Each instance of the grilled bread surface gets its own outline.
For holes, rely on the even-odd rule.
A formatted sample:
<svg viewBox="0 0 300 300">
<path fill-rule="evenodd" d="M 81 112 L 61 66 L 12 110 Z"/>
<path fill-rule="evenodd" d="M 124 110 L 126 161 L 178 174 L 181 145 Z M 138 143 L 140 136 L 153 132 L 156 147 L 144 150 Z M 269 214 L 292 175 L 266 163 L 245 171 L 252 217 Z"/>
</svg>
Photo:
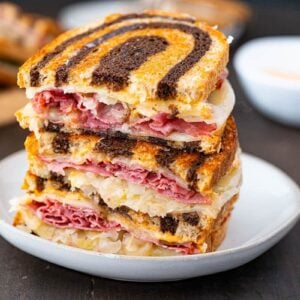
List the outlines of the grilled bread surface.
<svg viewBox="0 0 300 300">
<path fill-rule="evenodd" d="M 20 87 L 40 89 L 58 88 L 85 93 L 94 92 L 132 104 L 151 100 L 155 106 L 164 101 L 168 100 L 170 104 L 178 102 L 184 104 L 194 104 L 205 100 L 216 87 L 220 74 L 224 69 L 228 61 L 229 46 L 225 36 L 220 32 L 205 24 L 188 16 L 157 11 L 147 11 L 140 14 L 131 14 L 125 15 L 115 14 L 108 17 L 103 21 L 64 33 L 28 60 L 20 69 L 18 83 Z"/>
</svg>

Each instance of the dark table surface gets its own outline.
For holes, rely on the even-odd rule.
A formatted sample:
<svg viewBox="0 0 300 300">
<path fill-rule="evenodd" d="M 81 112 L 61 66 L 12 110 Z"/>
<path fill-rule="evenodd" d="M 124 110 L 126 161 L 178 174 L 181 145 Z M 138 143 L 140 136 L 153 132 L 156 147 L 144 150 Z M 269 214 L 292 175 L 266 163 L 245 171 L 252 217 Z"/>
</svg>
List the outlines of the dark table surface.
<svg viewBox="0 0 300 300">
<path fill-rule="evenodd" d="M 0 237 L 0 299 L 119 299 L 194 299 L 300 299 L 300 222 L 294 229 L 280 242 L 269 251 L 253 261 L 239 268 L 219 274 L 173 283 L 128 283 L 93 277 L 53 265 L 24 253 L 13 247 Z M 235 72 L 231 68 L 230 79 L 235 89 L 237 97 L 237 102 L 234 112 L 238 126 L 241 145 L 244 151 L 253 154 L 273 163 L 285 171 L 299 184 L 300 180 L 300 130 L 286 127 L 275 123 L 256 112 L 249 104 L 236 78 Z M 260 36 L 286 34 L 300 34 L 300 9 L 276 8 L 262 8 L 256 7 L 253 18 L 242 40 L 232 48 L 232 52 L 244 41 Z M 0 158 L 23 148 L 25 133 L 14 124 L 0 129 Z M 55 11 L 49 9 L 49 14 L 55 15 Z"/>
</svg>

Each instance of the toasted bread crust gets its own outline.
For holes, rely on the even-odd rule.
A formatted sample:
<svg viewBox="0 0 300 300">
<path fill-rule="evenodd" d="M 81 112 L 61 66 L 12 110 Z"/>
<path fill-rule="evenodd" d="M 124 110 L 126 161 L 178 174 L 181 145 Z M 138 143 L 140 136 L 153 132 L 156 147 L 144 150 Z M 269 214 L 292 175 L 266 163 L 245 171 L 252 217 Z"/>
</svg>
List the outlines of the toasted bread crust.
<svg viewBox="0 0 300 300">
<path fill-rule="evenodd" d="M 239 195 L 234 195 L 232 199 L 225 204 L 218 216 L 215 220 L 210 233 L 207 237 L 206 240 L 207 248 L 206 252 L 213 252 L 217 250 L 217 249 L 222 243 L 225 238 L 231 214 L 234 207 L 234 205 L 238 199 Z"/>
<path fill-rule="evenodd" d="M 224 35 L 204 23 L 189 18 L 185 15 L 154 11 L 149 11 L 142 14 L 129 17 L 125 15 L 115 15 L 107 17 L 104 22 L 95 24 L 65 33 L 49 44 L 30 59 L 21 67 L 18 78 L 18 86 L 29 88 L 33 86 L 39 89 L 59 86 L 68 88 L 80 92 L 98 92 L 128 103 L 135 104 L 141 101 L 151 101 L 158 106 L 162 99 L 168 99 L 170 103 L 178 101 L 184 104 L 194 104 L 206 99 L 215 88 L 220 74 L 227 64 L 229 47 Z M 163 38 L 168 45 L 166 50 L 151 56 L 136 69 L 131 70 L 127 83 L 120 89 L 113 88 L 117 73 L 112 77 L 107 73 L 103 74 L 97 70 L 97 66 L 100 60 L 116 47 L 121 45 L 131 38 L 150 35 Z M 192 50 L 195 46 L 193 39 L 198 38 L 203 32 L 203 40 L 199 42 L 202 48 L 207 43 L 207 49 L 199 49 L 196 56 L 192 59 Z M 102 74 L 101 84 L 95 80 L 97 74 Z M 84 47 L 93 47 L 93 52 Z M 75 57 L 79 50 L 81 54 Z M 111 84 L 105 81 L 110 80 Z M 100 42 L 99 37 L 103 37 Z"/>
<path fill-rule="evenodd" d="M 226 173 L 232 164 L 239 146 L 237 128 L 233 117 L 231 116 L 228 120 L 226 124 L 225 130 L 223 134 L 222 139 L 221 149 L 219 153 L 213 154 L 208 157 L 205 161 L 203 165 L 197 170 L 197 178 L 206 178 L 206 180 L 202 181 L 199 180 L 197 186 L 198 190 L 200 190 L 205 193 L 206 190 L 210 190 L 212 186 L 218 182 Z"/>
<path fill-rule="evenodd" d="M 109 162 L 116 158 L 121 159 L 130 159 L 131 163 L 141 166 L 146 169 L 152 171 L 156 171 L 164 168 L 167 172 L 171 172 L 189 184 L 191 188 L 201 193 L 210 194 L 213 187 L 226 173 L 230 168 L 236 154 L 238 144 L 236 127 L 233 117 L 229 117 L 223 136 L 223 141 L 220 152 L 209 155 L 205 155 L 197 152 L 193 153 L 179 151 L 175 149 L 167 148 L 149 143 L 138 141 L 132 141 L 130 142 L 125 139 L 107 139 L 90 135 L 62 135 L 59 133 L 41 133 L 39 140 L 36 139 L 33 133 L 28 136 L 25 145 L 30 161 L 35 161 L 39 155 L 53 159 L 64 159 L 83 163 L 87 161 L 92 161 L 96 163 L 103 161 Z M 126 151 L 123 150 L 126 145 Z M 65 151 L 61 150 L 68 149 Z"/>
</svg>

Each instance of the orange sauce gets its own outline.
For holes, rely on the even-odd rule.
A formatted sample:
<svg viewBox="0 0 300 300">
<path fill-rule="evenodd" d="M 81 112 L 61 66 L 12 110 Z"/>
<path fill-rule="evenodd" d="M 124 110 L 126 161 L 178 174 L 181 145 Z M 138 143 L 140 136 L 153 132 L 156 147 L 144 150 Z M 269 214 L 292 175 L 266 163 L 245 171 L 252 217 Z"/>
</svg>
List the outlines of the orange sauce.
<svg viewBox="0 0 300 300">
<path fill-rule="evenodd" d="M 300 73 L 287 72 L 287 71 L 276 70 L 268 69 L 269 70 L 265 70 L 265 74 L 266 73 L 272 76 L 283 79 L 288 80 L 296 81 L 300 81 Z"/>
</svg>

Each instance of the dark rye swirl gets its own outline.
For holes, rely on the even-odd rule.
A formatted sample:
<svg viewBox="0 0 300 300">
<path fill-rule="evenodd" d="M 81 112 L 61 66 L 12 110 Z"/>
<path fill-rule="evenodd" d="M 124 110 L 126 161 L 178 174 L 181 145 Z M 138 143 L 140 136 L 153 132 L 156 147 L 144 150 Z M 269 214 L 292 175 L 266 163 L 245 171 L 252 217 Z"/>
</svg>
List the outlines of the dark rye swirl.
<svg viewBox="0 0 300 300">
<path fill-rule="evenodd" d="M 148 100 L 155 105 L 167 101 L 168 105 L 184 103 L 189 104 L 198 103 L 206 99 L 215 88 L 220 75 L 228 62 L 228 44 L 224 35 L 205 24 L 183 15 L 149 11 L 141 14 L 115 15 L 107 17 L 103 23 L 92 25 L 65 33 L 49 44 L 24 64 L 20 71 L 18 80 L 19 86 L 41 90 L 45 88 L 66 88 L 75 92 L 92 93 L 100 93 L 130 104 L 136 104 Z M 177 104 L 177 108 L 180 114 L 181 107 Z M 139 51 L 132 51 L 138 47 Z"/>
</svg>

